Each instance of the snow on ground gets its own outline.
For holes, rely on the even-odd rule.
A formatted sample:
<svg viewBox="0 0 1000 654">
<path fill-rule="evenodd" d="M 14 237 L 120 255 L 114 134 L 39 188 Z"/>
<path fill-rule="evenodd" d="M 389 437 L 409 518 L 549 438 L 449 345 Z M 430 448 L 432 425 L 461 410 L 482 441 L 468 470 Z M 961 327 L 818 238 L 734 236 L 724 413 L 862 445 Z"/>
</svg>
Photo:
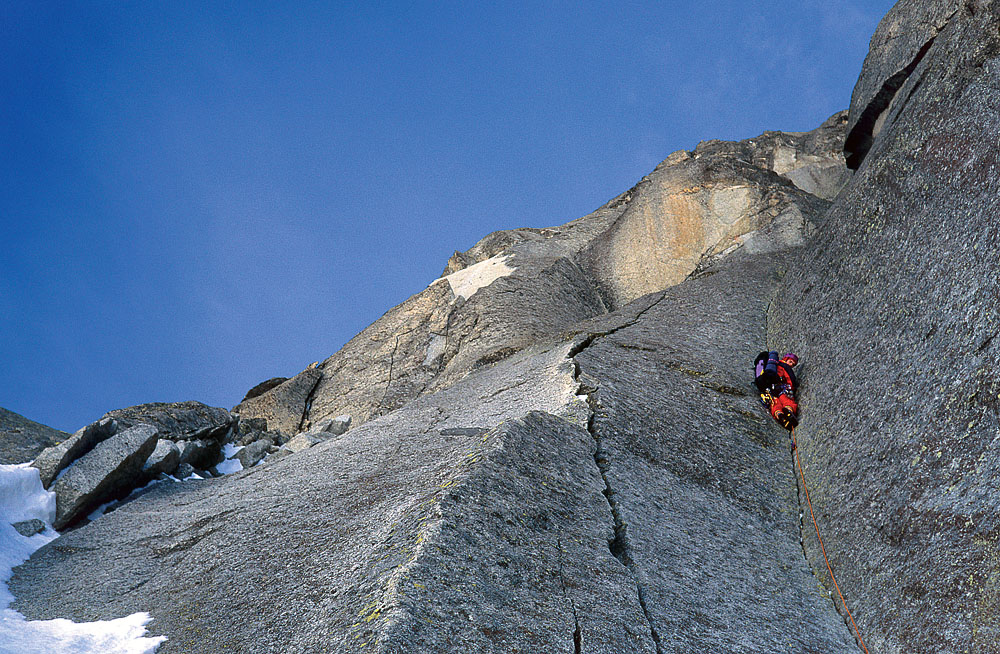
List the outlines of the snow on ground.
<svg viewBox="0 0 1000 654">
<path fill-rule="evenodd" d="M 468 267 L 439 279 L 433 283 L 438 283 L 441 279 L 448 281 L 452 291 L 456 297 L 460 296 L 467 300 L 479 290 L 491 284 L 498 278 L 507 276 L 513 273 L 516 269 L 507 265 L 511 255 L 498 255 Z"/>
<path fill-rule="evenodd" d="M 0 465 L 0 608 L 0 654 L 153 654 L 166 637 L 145 637 L 147 625 L 152 618 L 148 613 L 138 613 L 117 620 L 77 623 L 63 619 L 40 621 L 28 621 L 19 613 L 7 607 L 14 599 L 7 587 L 13 568 L 25 561 L 37 549 L 59 536 L 50 526 L 55 514 L 55 495 L 42 487 L 38 471 L 27 464 L 15 465 Z M 28 538 L 18 533 L 11 524 L 32 519 L 42 520 L 47 526 L 44 532 Z"/>
<path fill-rule="evenodd" d="M 216 470 L 220 473 L 225 474 L 229 474 L 243 470 L 243 466 L 239 460 L 234 458 L 239 451 L 244 448 L 228 443 L 222 449 L 224 461 L 216 466 Z"/>
</svg>

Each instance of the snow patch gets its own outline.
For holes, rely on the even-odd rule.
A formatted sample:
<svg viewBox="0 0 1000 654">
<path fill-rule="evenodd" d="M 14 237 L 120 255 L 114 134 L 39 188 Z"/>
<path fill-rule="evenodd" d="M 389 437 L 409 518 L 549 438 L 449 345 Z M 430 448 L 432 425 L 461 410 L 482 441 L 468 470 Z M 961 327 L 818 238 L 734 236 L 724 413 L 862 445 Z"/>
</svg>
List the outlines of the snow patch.
<svg viewBox="0 0 1000 654">
<path fill-rule="evenodd" d="M 227 443 L 223 448 L 222 452 L 224 457 L 224 461 L 216 466 L 216 470 L 222 474 L 231 474 L 243 470 L 243 466 L 239 460 L 234 458 L 244 446 L 236 446 L 231 443 Z"/>
<path fill-rule="evenodd" d="M 456 297 L 461 297 L 467 300 L 479 290 L 488 286 L 498 279 L 512 274 L 516 269 L 506 265 L 513 255 L 498 255 L 446 276 L 435 281 L 447 280 Z"/>
<path fill-rule="evenodd" d="M 62 619 L 29 622 L 24 616 L 8 607 L 14 599 L 7 587 L 13 568 L 27 560 L 34 551 L 59 537 L 51 525 L 55 515 L 55 494 L 42 488 L 38 470 L 27 464 L 14 465 L 0 465 L 0 608 L 0 654 L 153 654 L 166 637 L 145 637 L 147 624 L 152 620 L 148 613 L 138 613 L 117 620 L 77 623 Z M 39 518 L 48 525 L 44 531 L 29 538 L 21 535 L 13 528 L 12 523 Z"/>
</svg>

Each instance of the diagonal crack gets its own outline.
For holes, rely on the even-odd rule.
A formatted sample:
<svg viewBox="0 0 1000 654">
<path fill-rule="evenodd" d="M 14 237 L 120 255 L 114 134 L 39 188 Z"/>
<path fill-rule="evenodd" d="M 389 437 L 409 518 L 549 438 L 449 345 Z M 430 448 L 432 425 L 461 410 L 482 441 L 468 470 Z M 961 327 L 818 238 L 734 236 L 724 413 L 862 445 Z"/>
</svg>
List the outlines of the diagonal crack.
<svg viewBox="0 0 1000 654">
<path fill-rule="evenodd" d="M 303 412 L 298 427 L 297 431 L 301 432 L 305 429 L 305 425 L 309 422 L 309 415 L 314 399 L 316 393 L 324 377 L 322 370 L 319 376 L 307 395 L 303 408 Z"/>
<path fill-rule="evenodd" d="M 383 394 L 376 409 L 377 412 L 384 408 L 385 401 L 393 380 L 393 374 L 395 362 L 395 357 L 398 350 L 399 341 L 401 336 L 405 336 L 415 331 L 417 327 L 412 328 L 401 332 L 394 336 L 394 345 L 390 357 L 390 362 L 387 381 Z"/>
<path fill-rule="evenodd" d="M 381 409 L 384 405 L 385 400 L 392 382 L 392 377 L 394 366 L 395 356 L 398 349 L 399 339 L 399 335 L 395 336 L 393 351 L 390 356 L 390 363 L 387 382 L 382 397 L 379 402 L 379 409 Z"/>
<path fill-rule="evenodd" d="M 928 52 L 938 35 L 958 12 L 957 10 L 945 19 L 943 26 L 936 31 L 918 51 L 908 65 L 884 81 L 878 93 L 871 99 L 845 140 L 844 150 L 847 167 L 856 171 L 875 141 L 875 128 L 880 118 L 890 107 L 897 94 Z"/>
<path fill-rule="evenodd" d="M 568 358 L 573 359 L 582 352 L 588 348 L 597 340 L 604 337 L 612 335 L 621 330 L 635 325 L 643 315 L 661 303 L 665 298 L 665 292 L 661 292 L 660 297 L 639 312 L 629 321 L 608 330 L 599 332 L 591 332 L 568 352 Z M 577 374 L 579 374 L 579 366 L 577 366 Z"/>
</svg>

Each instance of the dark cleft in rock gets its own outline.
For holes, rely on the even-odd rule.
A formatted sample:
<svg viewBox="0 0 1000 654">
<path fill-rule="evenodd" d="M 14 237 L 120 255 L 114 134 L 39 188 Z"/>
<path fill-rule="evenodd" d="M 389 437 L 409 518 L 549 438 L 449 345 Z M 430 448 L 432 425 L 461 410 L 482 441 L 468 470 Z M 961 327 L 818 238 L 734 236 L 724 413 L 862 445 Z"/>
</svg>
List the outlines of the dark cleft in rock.
<svg viewBox="0 0 1000 654">
<path fill-rule="evenodd" d="M 983 2 L 964 0 L 900 0 L 881 21 L 871 41 L 870 49 L 852 96 L 845 149 L 847 165 L 852 169 L 857 169 L 891 114 L 897 112 L 910 96 L 903 86 L 912 88 L 921 75 L 914 75 L 938 35 L 959 12 L 968 13 L 972 7 Z"/>
<path fill-rule="evenodd" d="M 70 436 L 66 433 L 30 420 L 18 414 L 0 407 L 0 464 L 17 464 L 31 461 L 44 449 L 55 445 Z"/>
<path fill-rule="evenodd" d="M 56 515 L 53 526 L 60 530 L 77 522 L 103 503 L 122 497 L 132 490 L 136 479 L 140 478 L 144 463 L 156 447 L 157 429 L 149 425 L 140 425 L 125 430 L 99 443 L 88 453 L 73 463 L 52 486 L 56 496 Z"/>
</svg>

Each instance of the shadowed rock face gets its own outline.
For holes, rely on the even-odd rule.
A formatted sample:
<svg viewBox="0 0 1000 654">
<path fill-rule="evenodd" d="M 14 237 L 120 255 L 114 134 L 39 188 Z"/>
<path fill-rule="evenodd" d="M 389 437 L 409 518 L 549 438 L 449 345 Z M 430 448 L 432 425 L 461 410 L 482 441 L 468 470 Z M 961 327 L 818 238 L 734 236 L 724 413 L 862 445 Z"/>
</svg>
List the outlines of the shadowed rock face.
<svg viewBox="0 0 1000 654">
<path fill-rule="evenodd" d="M 490 366 L 537 341 L 684 279 L 734 251 L 768 252 L 802 244 L 849 176 L 841 153 L 846 115 L 842 111 L 809 133 L 768 132 L 742 142 L 708 141 L 691 152 L 676 152 L 631 190 L 589 215 L 558 227 L 497 232 L 449 260 L 444 276 L 376 321 L 318 367 L 240 404 L 235 410 L 243 417 L 266 417 L 269 428 L 294 433 L 324 419 L 349 413 L 357 424 L 403 406 L 413 398 L 444 389 L 478 369 Z"/>
<path fill-rule="evenodd" d="M 1000 402 L 1000 294 L 997 265 L 1000 260 L 1000 153 L 996 136 L 1000 131 L 1000 8 L 993 2 L 957 3 L 900 2 L 880 28 L 858 89 L 876 88 L 884 74 L 880 62 L 893 60 L 900 46 L 878 36 L 890 31 L 926 39 L 929 15 L 937 36 L 899 90 L 900 99 L 872 144 L 851 184 L 837 201 L 820 234 L 789 275 L 771 315 L 771 344 L 795 343 L 805 364 L 800 449 L 834 569 L 871 652 L 995 652 L 1000 634 L 1000 513 L 1000 457 L 997 450 Z M 813 536 L 806 541 L 814 569 L 825 570 Z"/>
<path fill-rule="evenodd" d="M 0 408 L 0 464 L 18 464 L 33 460 L 42 450 L 68 438 L 69 434 L 35 422 L 9 410 Z"/>
<path fill-rule="evenodd" d="M 246 398 L 232 410 L 243 419 L 265 419 L 265 429 L 277 430 L 289 435 L 297 433 L 303 425 L 311 397 L 322 376 L 321 372 L 314 368 L 308 368 L 291 379 L 287 379 L 261 394 L 248 393 Z"/>
</svg>

